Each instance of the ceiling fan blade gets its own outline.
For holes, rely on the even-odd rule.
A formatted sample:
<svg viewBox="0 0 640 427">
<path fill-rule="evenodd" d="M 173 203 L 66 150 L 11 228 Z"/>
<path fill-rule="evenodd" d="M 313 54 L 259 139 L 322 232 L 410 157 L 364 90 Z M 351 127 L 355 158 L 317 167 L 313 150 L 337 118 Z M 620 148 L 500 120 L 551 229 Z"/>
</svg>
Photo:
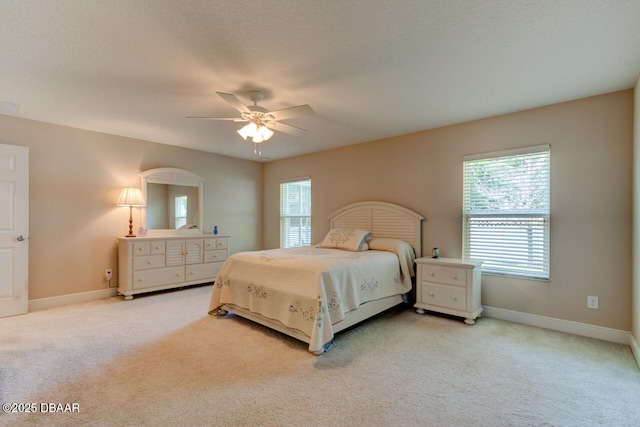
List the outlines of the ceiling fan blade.
<svg viewBox="0 0 640 427">
<path fill-rule="evenodd" d="M 297 117 L 308 115 L 313 115 L 314 113 L 313 109 L 307 104 L 298 106 L 269 112 L 276 120 L 284 120 Z"/>
<path fill-rule="evenodd" d="M 186 116 L 186 118 L 191 119 L 215 120 L 220 121 L 229 121 L 240 122 L 244 122 L 247 120 L 240 118 L 224 118 L 212 117 L 192 116 Z"/>
<path fill-rule="evenodd" d="M 251 113 L 251 110 L 245 105 L 234 95 L 226 93 L 219 92 L 215 92 L 222 98 L 240 112 L 249 113 Z"/>
<path fill-rule="evenodd" d="M 282 123 L 272 121 L 265 123 L 266 127 L 272 130 L 281 132 L 296 136 L 301 136 L 305 135 L 307 131 L 304 129 L 296 127 Z"/>
</svg>

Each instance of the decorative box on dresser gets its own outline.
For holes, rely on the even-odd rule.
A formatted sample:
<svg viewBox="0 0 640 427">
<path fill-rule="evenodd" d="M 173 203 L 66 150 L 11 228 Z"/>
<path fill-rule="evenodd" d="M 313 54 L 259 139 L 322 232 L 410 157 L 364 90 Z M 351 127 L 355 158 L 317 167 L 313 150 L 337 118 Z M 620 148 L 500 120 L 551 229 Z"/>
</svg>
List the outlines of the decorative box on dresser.
<svg viewBox="0 0 640 427">
<path fill-rule="evenodd" d="M 443 258 L 429 258 L 425 257 L 416 259 L 417 269 L 416 303 L 414 306 L 418 314 L 424 314 L 428 310 L 463 317 L 466 323 L 471 325 L 475 323 L 475 319 L 480 316 L 483 310 L 481 303 L 481 269 L 482 261 L 465 259 Z"/>
<path fill-rule="evenodd" d="M 207 235 L 187 236 L 183 235 L 156 237 L 119 238 L 118 255 L 118 265 L 119 273 L 118 292 L 125 296 L 126 301 L 132 299 L 134 294 L 181 287 L 188 285 L 213 282 L 217 273 L 228 254 L 229 246 L 229 236 Z"/>
</svg>

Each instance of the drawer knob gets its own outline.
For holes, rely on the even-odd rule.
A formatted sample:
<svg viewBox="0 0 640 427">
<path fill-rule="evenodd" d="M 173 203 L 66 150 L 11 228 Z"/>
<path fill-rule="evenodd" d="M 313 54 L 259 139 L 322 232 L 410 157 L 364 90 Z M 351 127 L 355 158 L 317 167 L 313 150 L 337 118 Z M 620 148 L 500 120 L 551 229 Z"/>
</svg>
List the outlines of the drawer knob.
<svg viewBox="0 0 640 427">
<path fill-rule="evenodd" d="M 434 297 L 435 296 L 433 292 L 431 292 L 430 291 L 429 296 Z"/>
<path fill-rule="evenodd" d="M 457 297 L 453 296 L 450 298 L 455 301 L 457 301 Z"/>
<path fill-rule="evenodd" d="M 151 261 L 148 260 L 147 263 L 149 266 L 151 263 Z"/>
<path fill-rule="evenodd" d="M 451 277 L 453 280 L 457 280 L 457 276 L 456 275 L 452 275 Z"/>
<path fill-rule="evenodd" d="M 429 276 L 434 277 L 435 275 L 432 271 L 431 273 L 430 271 Z"/>
</svg>

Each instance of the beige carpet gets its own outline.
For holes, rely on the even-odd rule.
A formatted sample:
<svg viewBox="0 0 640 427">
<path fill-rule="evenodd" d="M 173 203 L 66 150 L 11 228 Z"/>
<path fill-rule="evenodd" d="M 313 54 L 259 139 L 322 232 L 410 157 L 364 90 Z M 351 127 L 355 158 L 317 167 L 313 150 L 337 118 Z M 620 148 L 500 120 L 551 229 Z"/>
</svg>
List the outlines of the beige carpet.
<svg viewBox="0 0 640 427">
<path fill-rule="evenodd" d="M 470 327 L 459 320 L 427 315 L 422 317 L 410 309 L 389 312 L 337 337 L 334 348 L 319 358 L 307 352 L 305 344 L 233 316 L 218 318 L 207 315 L 210 286 L 134 298 L 133 302 L 114 298 L 0 319 L 0 402 L 36 403 L 37 413 L 1 413 L 0 425 L 94 425 L 115 426 L 138 425 L 182 425 L 345 426 L 368 425 L 401 426 L 640 426 L 640 373 L 629 347 L 485 318 Z M 80 412 L 64 413 L 41 412 L 41 403 L 76 404 Z"/>
</svg>

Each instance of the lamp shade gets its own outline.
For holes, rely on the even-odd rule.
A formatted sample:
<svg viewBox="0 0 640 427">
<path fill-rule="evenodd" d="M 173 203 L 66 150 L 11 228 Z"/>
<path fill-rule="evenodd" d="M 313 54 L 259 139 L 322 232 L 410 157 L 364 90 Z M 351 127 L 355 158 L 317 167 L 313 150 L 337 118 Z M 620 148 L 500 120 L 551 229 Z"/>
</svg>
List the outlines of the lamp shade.
<svg viewBox="0 0 640 427">
<path fill-rule="evenodd" d="M 262 124 L 258 125 L 252 121 L 237 131 L 241 135 L 244 140 L 248 140 L 246 139 L 251 137 L 254 143 L 260 143 L 266 141 L 271 138 L 274 132 Z"/>
<path fill-rule="evenodd" d="M 117 206 L 141 207 L 146 205 L 140 189 L 133 187 L 129 187 L 122 190 L 117 203 Z"/>
</svg>

